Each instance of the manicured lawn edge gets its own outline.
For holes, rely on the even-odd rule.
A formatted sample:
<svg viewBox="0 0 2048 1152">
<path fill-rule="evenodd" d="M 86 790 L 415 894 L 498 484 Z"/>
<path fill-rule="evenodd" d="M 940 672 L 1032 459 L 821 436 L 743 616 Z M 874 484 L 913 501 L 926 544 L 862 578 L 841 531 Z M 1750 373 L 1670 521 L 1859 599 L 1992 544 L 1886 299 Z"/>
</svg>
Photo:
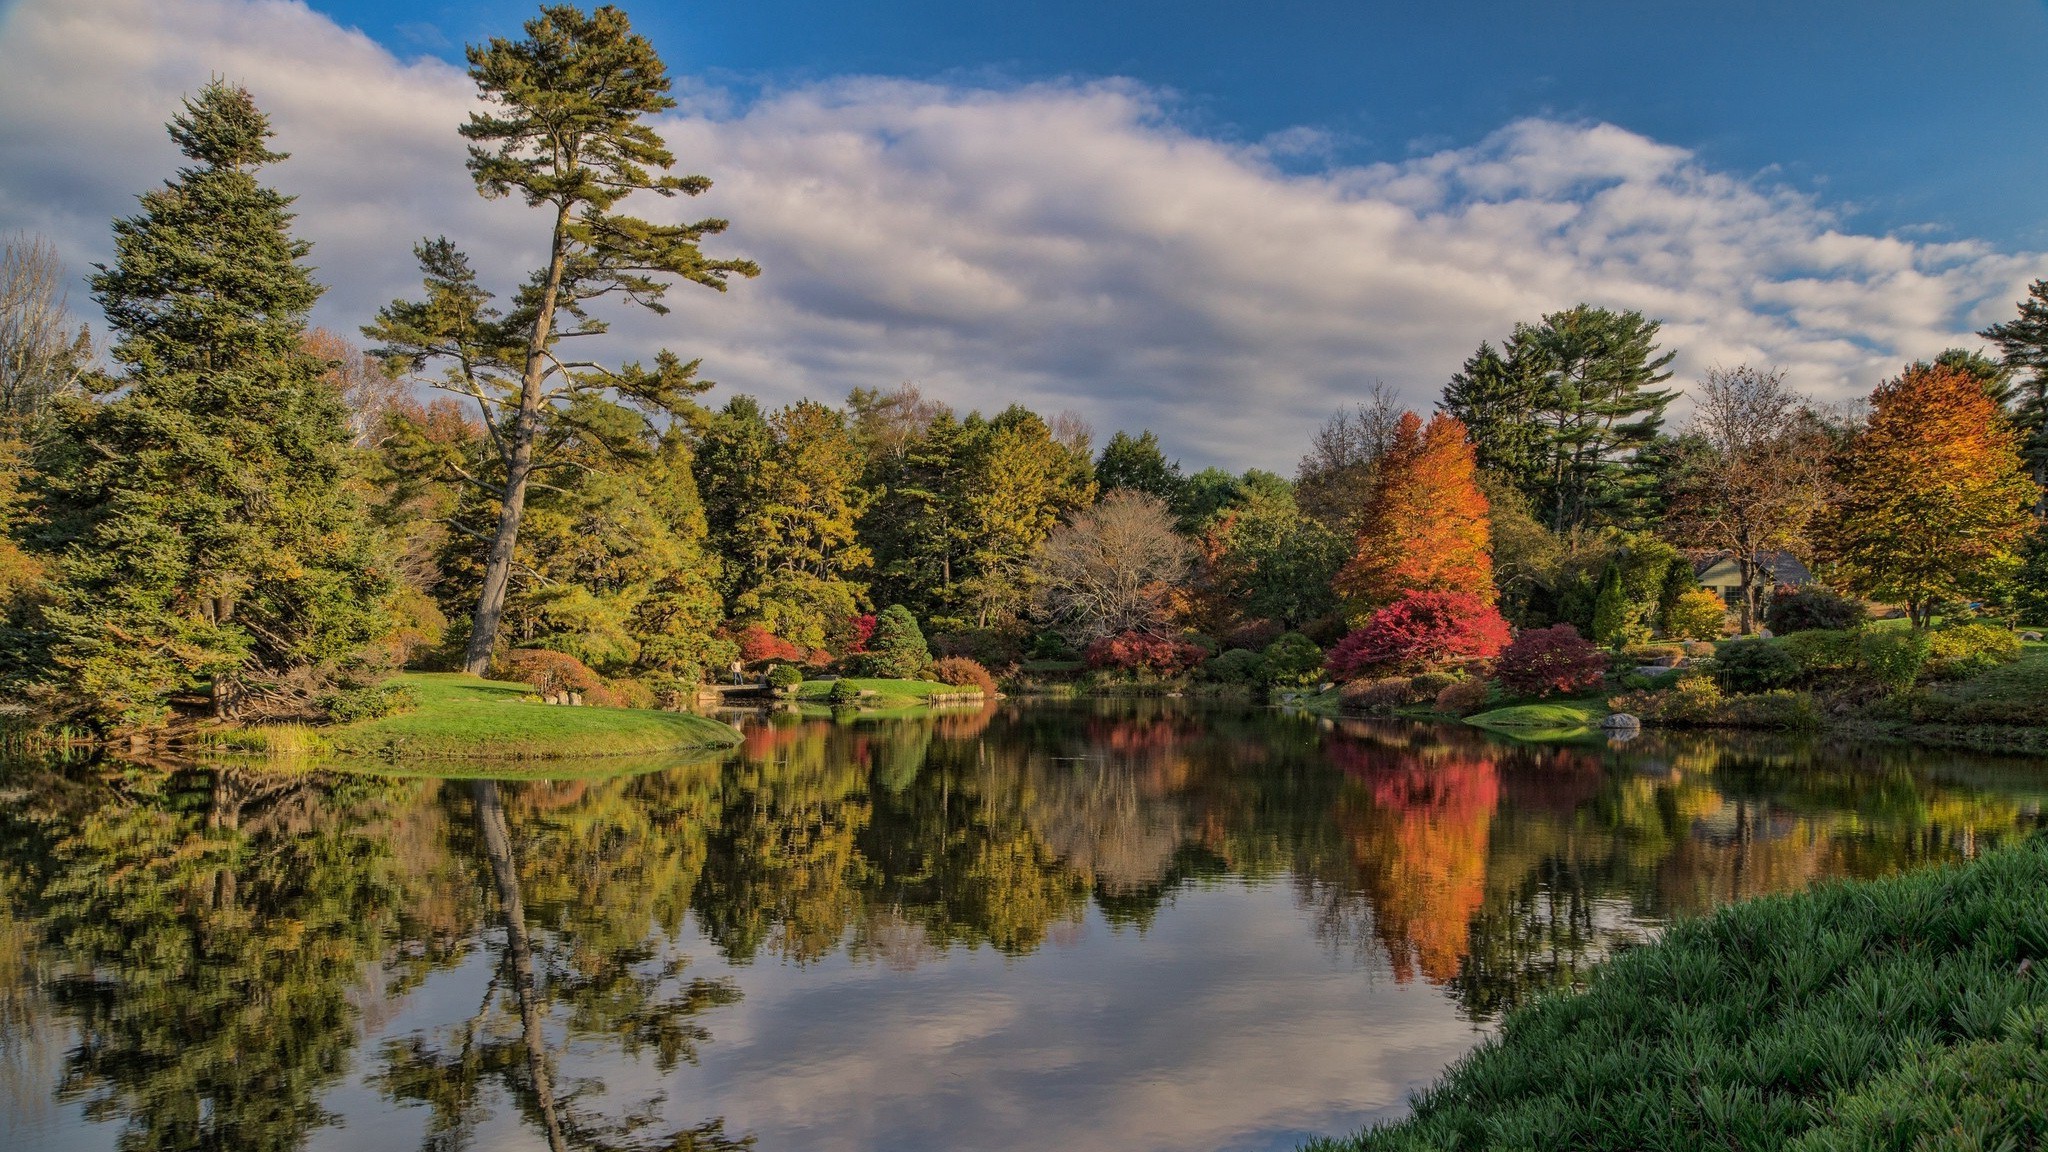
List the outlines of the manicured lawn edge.
<svg viewBox="0 0 2048 1152">
<path fill-rule="evenodd" d="M 1971 862 L 1879 880 L 1835 882 L 1799 894 L 1750 900 L 1674 926 L 1659 941 L 1621 954 L 1597 970 L 1584 991 L 1553 994 L 1509 1013 L 1499 1031 L 1418 1097 L 1410 1117 L 1346 1138 L 1315 1141 L 1311 1152 L 1515 1148 L 1622 1149 L 1948 1147 L 2042 1147 L 2048 1128 L 2048 836 L 2037 835 Z"/>
<path fill-rule="evenodd" d="M 736 746 L 740 738 L 728 724 L 693 714 L 650 710 L 546 705 L 530 700 L 530 686 L 448 673 L 411 673 L 394 678 L 418 695 L 418 707 L 393 716 L 324 728 L 248 729 L 217 734 L 217 748 L 263 754 L 323 757 L 372 757 L 388 761 L 544 761 L 625 756 L 647 757 Z"/>
<path fill-rule="evenodd" d="M 856 706 L 862 710 L 898 710 L 909 708 L 981 702 L 981 694 L 978 689 L 920 680 L 848 677 L 837 680 L 806 681 L 797 688 L 797 699 L 803 704 L 824 704 L 835 684 L 845 683 L 863 694 Z"/>
</svg>

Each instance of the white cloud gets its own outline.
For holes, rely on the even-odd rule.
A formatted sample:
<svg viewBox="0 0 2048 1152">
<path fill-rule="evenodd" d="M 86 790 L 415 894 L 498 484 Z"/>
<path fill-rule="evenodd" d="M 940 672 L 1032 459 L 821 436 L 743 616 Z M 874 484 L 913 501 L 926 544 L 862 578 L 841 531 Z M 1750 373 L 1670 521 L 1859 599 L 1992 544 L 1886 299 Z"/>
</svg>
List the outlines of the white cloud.
<svg viewBox="0 0 2048 1152">
<path fill-rule="evenodd" d="M 1152 426 L 1191 462 L 1288 469 L 1311 427 L 1377 377 L 1423 407 L 1477 342 L 1579 300 L 1661 316 L 1683 379 L 1714 363 L 1767 360 L 1825 399 L 1859 394 L 1905 359 L 1931 354 L 2004 315 L 2045 261 L 1984 246 L 1842 233 L 1824 204 L 1777 187 L 1704 168 L 1688 151 L 1611 126 L 1520 120 L 1477 143 L 1390 164 L 1291 175 L 1271 162 L 1314 150 L 1312 128 L 1241 146 L 1186 133 L 1157 94 L 1127 82 L 1065 83 L 993 90 L 847 78 L 772 94 L 743 107 L 701 90 L 663 128 L 685 166 L 718 182 L 699 202 L 649 211 L 731 216 L 735 226 L 712 250 L 758 258 L 766 273 L 721 297 L 683 285 L 674 315 L 620 323 L 620 353 L 640 356 L 660 341 L 705 358 L 708 376 L 776 402 L 910 380 L 962 406 L 1076 408 L 1102 428 Z M 217 72 L 251 87 L 296 156 L 275 178 L 302 197 L 300 225 L 332 290 L 320 318 L 346 330 L 412 283 L 408 247 L 421 234 L 449 233 L 505 284 L 536 255 L 539 221 L 514 204 L 481 202 L 469 189 L 454 128 L 471 104 L 468 81 L 440 61 L 404 62 L 361 35 L 284 0 L 21 0 L 0 33 L 0 227 L 50 232 L 78 267 L 107 256 L 106 221 L 177 162 L 159 128 L 178 98 Z"/>
</svg>

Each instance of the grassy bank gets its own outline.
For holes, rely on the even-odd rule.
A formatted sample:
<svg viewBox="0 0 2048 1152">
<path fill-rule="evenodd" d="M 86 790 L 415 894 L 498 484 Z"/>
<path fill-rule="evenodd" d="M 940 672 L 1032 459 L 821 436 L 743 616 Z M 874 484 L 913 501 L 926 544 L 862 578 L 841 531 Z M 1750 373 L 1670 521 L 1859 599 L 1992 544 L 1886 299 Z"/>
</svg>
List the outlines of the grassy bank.
<svg viewBox="0 0 2048 1152">
<path fill-rule="evenodd" d="M 975 689 L 921 680 L 849 677 L 828 681 L 807 681 L 798 687 L 797 699 L 804 704 L 826 704 L 835 685 L 845 685 L 862 694 L 856 706 L 864 710 L 897 710 L 927 705 L 968 702 L 970 695 L 973 701 L 979 701 L 980 695 Z"/>
<path fill-rule="evenodd" d="M 1455 1065 L 1417 1101 L 1410 1118 L 1351 1138 L 1311 1144 L 1319 1152 L 1442 1149 L 1616 1149 L 1790 1148 L 1803 1149 L 2048 1147 L 2048 837 L 2037 836 L 1971 863 L 1883 880 L 1831 884 L 1799 895 L 1752 900 L 1673 927 L 1659 942 L 1622 954 L 1598 971 L 1585 991 L 1553 995 L 1509 1014 L 1500 1034 Z"/>
<path fill-rule="evenodd" d="M 398 715 L 324 728 L 259 728 L 219 733 L 214 740 L 223 748 L 277 755 L 369 756 L 387 759 L 541 761 L 626 756 L 649 756 L 732 746 L 739 738 L 726 724 L 691 714 L 634 709 L 552 706 L 530 700 L 531 688 L 523 684 L 484 680 L 460 674 L 406 674 L 395 680 L 413 690 L 419 706 Z"/>
<path fill-rule="evenodd" d="M 1515 704 L 1497 708 L 1464 718 L 1464 723 L 1487 730 L 1527 739 L 1570 739 L 1587 735 L 1599 729 L 1600 723 L 1611 711 L 1599 698 L 1587 697 Z"/>
</svg>

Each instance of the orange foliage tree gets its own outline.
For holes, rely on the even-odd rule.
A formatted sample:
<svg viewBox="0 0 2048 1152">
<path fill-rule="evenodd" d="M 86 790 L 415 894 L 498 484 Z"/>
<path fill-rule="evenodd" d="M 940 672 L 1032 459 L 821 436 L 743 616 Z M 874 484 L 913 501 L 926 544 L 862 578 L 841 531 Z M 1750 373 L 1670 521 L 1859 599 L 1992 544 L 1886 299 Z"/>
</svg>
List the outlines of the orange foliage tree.
<svg viewBox="0 0 2048 1152">
<path fill-rule="evenodd" d="M 1922 364 L 1876 389 L 1868 424 L 1846 446 L 1835 463 L 1836 499 L 1817 517 L 1816 532 L 1822 558 L 1834 563 L 1853 591 L 1877 599 L 1905 604 L 1914 627 L 1924 627 L 1940 602 L 1967 598 L 2019 563 L 2017 553 L 2031 525 L 2028 511 L 2040 493 L 2022 469 L 2016 434 L 1975 376 L 1948 366 Z"/>
<path fill-rule="evenodd" d="M 1492 574 L 1489 504 L 1478 485 L 1474 449 L 1460 420 L 1439 412 L 1426 425 L 1412 412 L 1403 414 L 1396 428 L 1393 444 L 1380 463 L 1372 500 L 1363 515 L 1353 557 L 1336 578 L 1336 588 L 1359 612 L 1390 603 L 1408 592 L 1467 592 L 1491 604 L 1497 599 Z"/>
</svg>

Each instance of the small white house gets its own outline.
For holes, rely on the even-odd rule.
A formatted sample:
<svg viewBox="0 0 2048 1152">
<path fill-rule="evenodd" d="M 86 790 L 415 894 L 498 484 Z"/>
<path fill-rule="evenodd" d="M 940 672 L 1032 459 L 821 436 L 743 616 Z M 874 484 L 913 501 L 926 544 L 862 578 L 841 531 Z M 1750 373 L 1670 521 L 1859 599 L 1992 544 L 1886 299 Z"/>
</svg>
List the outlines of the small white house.
<svg viewBox="0 0 2048 1152">
<path fill-rule="evenodd" d="M 1724 550 L 1698 555 L 1692 560 L 1696 581 L 1700 586 L 1716 593 L 1732 609 L 1739 608 L 1741 597 L 1741 574 L 1737 553 Z M 1756 562 L 1763 572 L 1762 582 L 1767 596 L 1770 590 L 1780 586 L 1801 587 L 1812 582 L 1812 573 L 1801 561 L 1787 551 L 1765 551 L 1756 554 Z"/>
</svg>

